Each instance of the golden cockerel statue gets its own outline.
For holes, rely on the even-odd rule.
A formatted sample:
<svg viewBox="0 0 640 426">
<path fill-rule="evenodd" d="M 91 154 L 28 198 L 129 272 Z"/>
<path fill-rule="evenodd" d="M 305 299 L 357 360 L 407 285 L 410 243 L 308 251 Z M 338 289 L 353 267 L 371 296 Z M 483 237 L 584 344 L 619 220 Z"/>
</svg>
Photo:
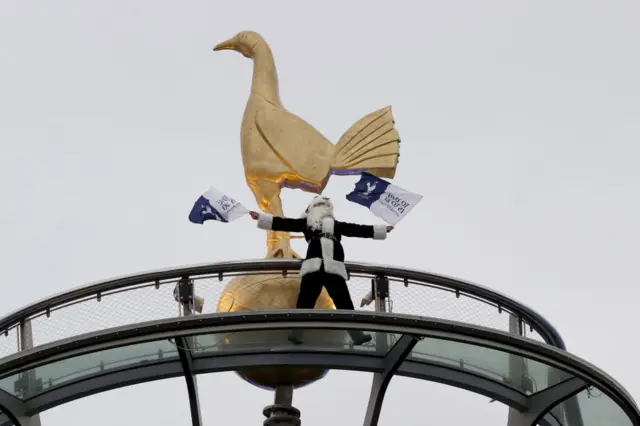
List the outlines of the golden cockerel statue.
<svg viewBox="0 0 640 426">
<path fill-rule="evenodd" d="M 253 60 L 254 65 L 251 91 L 244 114 L 241 129 L 242 155 L 247 182 L 252 191 L 261 210 L 272 215 L 284 216 L 280 194 L 283 187 L 294 188 L 317 194 L 322 193 L 331 174 L 358 174 L 365 171 L 381 177 L 393 178 L 399 158 L 399 135 L 395 127 L 391 107 L 385 107 L 362 118 L 349 128 L 335 145 L 308 123 L 284 108 L 280 99 L 277 73 L 271 49 L 261 35 L 251 31 L 243 31 L 232 38 L 217 45 L 214 50 L 234 50 Z M 287 233 L 270 232 L 268 238 L 269 257 L 280 258 L 299 258 L 291 249 Z"/>
</svg>

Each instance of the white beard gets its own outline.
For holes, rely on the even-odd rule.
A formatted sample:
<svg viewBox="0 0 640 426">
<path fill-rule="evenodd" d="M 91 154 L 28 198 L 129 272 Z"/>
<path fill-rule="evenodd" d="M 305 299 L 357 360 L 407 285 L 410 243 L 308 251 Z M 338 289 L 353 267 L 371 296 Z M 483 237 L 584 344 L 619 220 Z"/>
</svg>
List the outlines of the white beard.
<svg viewBox="0 0 640 426">
<path fill-rule="evenodd" d="M 311 208 L 307 214 L 307 224 L 311 229 L 316 230 L 322 230 L 322 220 L 326 217 L 333 217 L 333 209 L 328 206 L 320 206 Z"/>
</svg>

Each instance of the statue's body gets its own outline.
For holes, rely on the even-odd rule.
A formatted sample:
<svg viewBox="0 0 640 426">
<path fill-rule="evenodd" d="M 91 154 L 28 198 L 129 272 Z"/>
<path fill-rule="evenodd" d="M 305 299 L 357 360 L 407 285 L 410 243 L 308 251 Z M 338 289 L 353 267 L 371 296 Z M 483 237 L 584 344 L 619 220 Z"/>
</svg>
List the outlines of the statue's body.
<svg viewBox="0 0 640 426">
<path fill-rule="evenodd" d="M 294 188 L 317 194 L 323 191 L 331 174 L 353 174 L 365 171 L 384 177 L 393 177 L 399 157 L 399 135 L 395 128 L 391 108 L 387 107 L 370 114 L 355 123 L 340 139 L 335 145 L 308 123 L 285 109 L 280 100 L 277 72 L 271 49 L 258 33 L 245 31 L 228 40 L 217 45 L 213 50 L 235 50 L 254 60 L 254 66 L 251 90 L 242 122 L 241 133 L 242 155 L 247 182 L 252 191 L 261 210 L 276 216 L 284 216 L 280 193 L 283 187 Z M 290 249 L 288 233 L 270 232 L 268 237 L 269 257 L 299 257 Z"/>
</svg>

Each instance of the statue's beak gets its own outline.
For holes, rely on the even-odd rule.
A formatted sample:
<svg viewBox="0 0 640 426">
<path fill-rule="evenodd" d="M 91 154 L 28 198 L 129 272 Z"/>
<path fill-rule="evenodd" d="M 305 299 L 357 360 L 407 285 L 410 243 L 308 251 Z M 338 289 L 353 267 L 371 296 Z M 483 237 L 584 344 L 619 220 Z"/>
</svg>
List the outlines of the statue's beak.
<svg viewBox="0 0 640 426">
<path fill-rule="evenodd" d="M 213 49 L 214 51 L 229 50 L 236 50 L 235 44 L 235 40 L 233 38 L 228 40 L 227 40 L 216 45 Z"/>
</svg>

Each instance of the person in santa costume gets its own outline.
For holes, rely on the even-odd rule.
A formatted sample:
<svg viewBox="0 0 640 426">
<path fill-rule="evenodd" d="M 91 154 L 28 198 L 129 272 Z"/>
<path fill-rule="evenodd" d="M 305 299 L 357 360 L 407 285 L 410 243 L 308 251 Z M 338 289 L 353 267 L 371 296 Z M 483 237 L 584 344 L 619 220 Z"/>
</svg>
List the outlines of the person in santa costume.
<svg viewBox="0 0 640 426">
<path fill-rule="evenodd" d="M 250 212 L 251 217 L 256 220 L 258 228 L 273 231 L 304 233 L 305 239 L 308 243 L 307 253 L 300 270 L 301 284 L 296 309 L 313 309 L 323 287 L 327 290 L 337 309 L 355 310 L 346 282 L 348 277 L 344 262 L 345 255 L 341 242 L 342 237 L 356 237 L 383 240 L 394 227 L 385 225 L 362 225 L 338 221 L 334 219 L 333 206 L 329 198 L 317 195 L 310 203 L 302 217 L 298 219 L 278 217 L 262 213 Z M 371 335 L 353 329 L 350 334 L 354 344 L 361 345 L 371 340 Z M 289 340 L 297 344 L 302 343 L 300 330 L 295 330 L 289 335 Z"/>
</svg>

